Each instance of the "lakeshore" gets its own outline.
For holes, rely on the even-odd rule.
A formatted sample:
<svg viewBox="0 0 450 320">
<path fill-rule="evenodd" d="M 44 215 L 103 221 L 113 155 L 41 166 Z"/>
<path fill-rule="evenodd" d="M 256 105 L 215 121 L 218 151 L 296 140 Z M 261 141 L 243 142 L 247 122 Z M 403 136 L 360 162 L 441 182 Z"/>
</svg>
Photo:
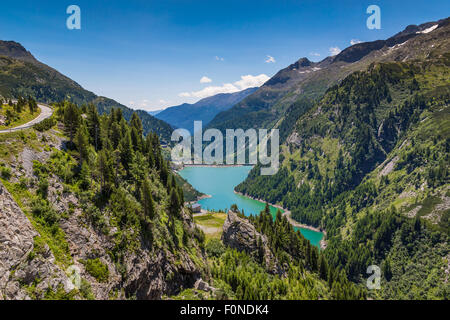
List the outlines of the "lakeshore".
<svg viewBox="0 0 450 320">
<path fill-rule="evenodd" d="M 203 194 L 202 196 L 196 197 L 198 198 L 194 201 L 185 202 L 184 204 L 187 205 L 192 205 L 196 203 L 201 200 L 209 198 L 213 197 L 212 196 L 207 194 Z"/>
<path fill-rule="evenodd" d="M 232 204 L 236 204 L 241 211 L 246 215 L 257 215 L 264 210 L 266 202 L 260 199 L 255 199 L 235 192 L 235 187 L 245 179 L 251 169 L 251 166 L 227 167 L 221 166 L 217 167 L 207 166 L 184 167 L 178 174 L 186 180 L 196 189 L 200 192 L 212 196 L 197 201 L 205 211 L 221 211 L 226 212 Z M 314 246 L 325 248 L 325 243 L 323 240 L 325 234 L 318 229 L 310 226 L 299 226 L 299 224 L 292 224 L 295 229 L 300 231 L 304 237 L 308 239 Z M 274 218 L 278 209 L 285 211 L 289 211 L 277 205 L 270 205 L 270 212 Z"/>
<path fill-rule="evenodd" d="M 228 167 L 241 167 L 246 166 L 253 167 L 253 165 L 239 164 L 223 164 L 219 165 L 215 164 L 183 164 L 184 167 L 211 167 L 215 168 Z"/>
<path fill-rule="evenodd" d="M 191 168 L 189 167 L 196 168 L 200 167 L 211 168 L 218 168 L 237 167 L 242 167 L 246 166 L 254 168 L 252 167 L 255 165 L 239 164 L 220 164 L 222 165 L 214 164 L 187 164 L 181 163 L 183 164 L 173 164 L 173 168 L 172 169 L 176 171 L 178 173 L 185 168 Z"/>
<path fill-rule="evenodd" d="M 286 217 L 290 224 L 295 227 L 309 230 L 322 233 L 324 236 L 320 241 L 320 248 L 322 249 L 326 249 L 327 245 L 327 243 L 325 239 L 326 237 L 326 230 L 320 229 L 322 228 L 317 228 L 309 225 L 303 224 L 295 220 L 291 217 L 291 211 L 277 204 L 270 203 L 261 199 L 255 198 L 251 196 L 235 191 L 234 190 L 235 193 L 240 195 L 251 199 L 257 201 L 264 203 L 268 203 L 271 206 L 281 210 L 283 212 L 282 215 Z"/>
</svg>

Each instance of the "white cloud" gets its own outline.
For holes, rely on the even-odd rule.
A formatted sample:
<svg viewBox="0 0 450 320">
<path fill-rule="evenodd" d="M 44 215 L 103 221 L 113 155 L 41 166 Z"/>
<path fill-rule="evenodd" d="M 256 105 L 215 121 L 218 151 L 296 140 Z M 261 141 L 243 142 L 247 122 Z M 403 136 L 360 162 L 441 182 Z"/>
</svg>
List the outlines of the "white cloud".
<svg viewBox="0 0 450 320">
<path fill-rule="evenodd" d="M 144 110 L 148 108 L 149 104 L 149 100 L 145 99 L 138 101 L 129 101 L 129 106 L 133 109 L 144 109 Z"/>
<path fill-rule="evenodd" d="M 200 98 L 204 98 L 215 95 L 221 93 L 233 93 L 239 91 L 239 89 L 232 84 L 228 83 L 221 86 L 210 86 L 203 89 L 199 91 L 191 92 L 190 95 L 191 97 Z"/>
<path fill-rule="evenodd" d="M 259 74 L 261 75 L 255 76 L 249 75 L 241 76 L 241 80 L 235 82 L 234 84 L 242 90 L 252 87 L 258 87 L 262 85 L 271 78 L 264 74 Z"/>
<path fill-rule="evenodd" d="M 209 78 L 205 76 L 204 76 L 200 79 L 200 83 L 209 83 L 213 81 Z"/>
<path fill-rule="evenodd" d="M 154 101 L 153 102 L 147 99 L 142 99 L 142 100 L 135 102 L 137 101 L 129 101 L 129 106 L 134 109 L 139 109 L 149 111 L 158 110 L 167 107 L 169 103 L 171 102 L 163 99 L 156 100 Z"/>
<path fill-rule="evenodd" d="M 352 45 L 358 44 L 363 42 L 362 41 L 357 39 L 352 39 L 350 42 L 351 46 Z"/>
<path fill-rule="evenodd" d="M 247 75 L 241 76 L 241 79 L 233 83 L 226 83 L 221 86 L 208 86 L 203 89 L 198 91 L 188 92 L 183 92 L 178 95 L 181 97 L 188 97 L 199 98 L 201 99 L 221 93 L 232 93 L 244 90 L 251 87 L 258 87 L 264 84 L 267 80 L 271 79 L 267 75 L 261 74 L 257 76 Z"/>
<path fill-rule="evenodd" d="M 275 58 L 269 55 L 267 55 L 267 59 L 264 61 L 267 63 L 274 63 L 276 62 Z"/>
<path fill-rule="evenodd" d="M 311 56 L 317 57 L 321 56 L 320 53 L 315 52 L 311 52 L 310 55 Z"/>
<path fill-rule="evenodd" d="M 215 59 L 218 61 L 224 61 L 224 58 L 223 57 L 215 56 Z"/>
<path fill-rule="evenodd" d="M 165 109 L 171 105 L 172 101 L 171 100 L 159 99 L 141 99 L 137 100 L 129 100 L 128 105 L 131 109 L 135 110 L 154 111 L 158 110 Z"/>
<path fill-rule="evenodd" d="M 338 55 L 341 51 L 341 49 L 337 47 L 332 47 L 329 49 L 331 56 L 333 56 Z"/>
</svg>

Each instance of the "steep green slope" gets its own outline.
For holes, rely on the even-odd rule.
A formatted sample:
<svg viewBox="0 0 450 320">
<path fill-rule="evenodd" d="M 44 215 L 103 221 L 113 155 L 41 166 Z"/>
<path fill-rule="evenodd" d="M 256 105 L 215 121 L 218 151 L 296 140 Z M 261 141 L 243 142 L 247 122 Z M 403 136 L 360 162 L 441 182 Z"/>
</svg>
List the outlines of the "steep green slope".
<svg viewBox="0 0 450 320">
<path fill-rule="evenodd" d="M 444 280 L 444 269 L 449 253 L 448 241 L 449 229 L 449 137 L 450 120 L 448 107 L 450 95 L 450 58 L 448 37 L 442 37 L 442 33 L 448 34 L 448 26 L 440 30 L 441 35 L 429 35 L 430 42 L 421 43 L 416 58 L 426 51 L 426 57 L 405 62 L 374 63 L 365 71 L 353 73 L 338 85 L 332 86 L 310 111 L 301 116 L 283 148 L 282 169 L 272 177 L 259 176 L 259 168 L 255 167 L 245 182 L 238 186 L 236 190 L 289 208 L 294 218 L 304 223 L 326 228 L 329 241 L 326 254 L 334 266 L 344 268 L 349 278 L 355 281 L 363 281 L 366 268 L 373 263 L 383 267 L 385 285 L 374 297 L 393 298 L 442 298 L 448 295 L 448 285 Z M 421 275 L 429 275 L 424 283 Z"/>
<path fill-rule="evenodd" d="M 7 98 L 17 98 L 20 96 L 26 97 L 30 96 L 35 98 L 38 102 L 48 103 L 59 102 L 65 100 L 70 101 L 79 105 L 91 103 L 95 104 L 101 114 L 110 112 L 112 108 L 120 108 L 125 118 L 129 120 L 132 116 L 133 110 L 111 99 L 98 96 L 91 92 L 84 89 L 74 81 L 63 75 L 54 69 L 38 61 L 18 43 L 10 41 L 0 41 L 0 96 Z M 162 141 L 166 142 L 170 141 L 170 137 L 172 130 L 171 126 L 165 122 L 156 118 L 141 110 L 137 111 L 142 121 L 145 133 L 152 132 L 156 132 Z"/>
<path fill-rule="evenodd" d="M 345 274 L 338 269 L 330 266 L 324 254 L 306 240 L 299 231 L 295 231 L 280 211 L 274 219 L 267 204 L 265 209 L 257 216 L 246 217 L 238 211 L 236 206 L 226 215 L 226 219 L 204 216 L 195 217 L 203 227 L 219 224 L 223 224 L 223 232 L 220 241 L 216 236 L 209 238 L 205 247 L 211 272 L 213 286 L 216 287 L 216 298 L 223 299 L 231 298 L 249 300 L 286 299 L 294 300 L 341 299 L 364 299 L 367 293 L 364 287 L 356 285 L 347 280 Z M 206 295 L 189 289 L 180 293 L 175 299 L 198 299 Z M 210 224 L 213 218 L 215 223 Z"/>
</svg>

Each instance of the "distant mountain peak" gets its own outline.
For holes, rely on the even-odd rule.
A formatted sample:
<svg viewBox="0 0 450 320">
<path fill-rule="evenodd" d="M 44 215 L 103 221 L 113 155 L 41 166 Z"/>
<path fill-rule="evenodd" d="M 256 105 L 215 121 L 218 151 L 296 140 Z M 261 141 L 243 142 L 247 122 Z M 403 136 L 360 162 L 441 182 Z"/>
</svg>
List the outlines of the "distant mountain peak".
<svg viewBox="0 0 450 320">
<path fill-rule="evenodd" d="M 38 62 L 32 54 L 23 47 L 20 43 L 13 41 L 6 41 L 0 40 L 0 56 L 6 56 L 15 59 L 29 62 L 36 63 Z"/>
<path fill-rule="evenodd" d="M 297 69 L 306 67 L 310 67 L 313 63 L 308 59 L 309 58 L 303 57 L 293 64 L 288 67 L 291 69 Z"/>
<path fill-rule="evenodd" d="M 350 63 L 358 61 L 372 52 L 376 50 L 379 50 L 386 46 L 389 47 L 404 43 L 410 39 L 430 32 L 449 23 L 450 18 L 446 18 L 435 22 L 429 22 L 419 25 L 408 25 L 405 29 L 386 40 L 379 40 L 368 42 L 359 43 L 347 48 L 337 55 L 334 58 L 333 62 L 338 62 L 340 61 Z"/>
</svg>

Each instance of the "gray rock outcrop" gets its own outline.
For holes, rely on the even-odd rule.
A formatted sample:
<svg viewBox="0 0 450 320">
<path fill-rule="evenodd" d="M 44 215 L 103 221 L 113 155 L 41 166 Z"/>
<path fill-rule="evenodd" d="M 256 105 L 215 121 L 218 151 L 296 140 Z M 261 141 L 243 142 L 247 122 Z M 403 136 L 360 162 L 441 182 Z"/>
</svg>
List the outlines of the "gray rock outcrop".
<svg viewBox="0 0 450 320">
<path fill-rule="evenodd" d="M 263 234 L 259 233 L 251 222 L 244 218 L 239 217 L 238 214 L 230 210 L 223 226 L 222 240 L 225 245 L 241 252 L 244 251 L 266 266 L 267 270 L 273 274 L 278 274 L 282 275 L 286 273 L 279 264 L 277 259 L 271 250 L 268 243 L 267 237 Z"/>
<path fill-rule="evenodd" d="M 55 291 L 61 286 L 66 292 L 70 292 L 73 288 L 72 284 L 68 279 L 65 273 L 54 263 L 55 259 L 47 245 L 36 253 L 34 238 L 40 235 L 34 229 L 26 216 L 14 200 L 11 195 L 0 181 L 0 299 L 30 299 L 34 298 L 30 294 L 29 286 L 34 285 L 35 287 L 33 291 L 45 293 L 48 289 Z"/>
</svg>

